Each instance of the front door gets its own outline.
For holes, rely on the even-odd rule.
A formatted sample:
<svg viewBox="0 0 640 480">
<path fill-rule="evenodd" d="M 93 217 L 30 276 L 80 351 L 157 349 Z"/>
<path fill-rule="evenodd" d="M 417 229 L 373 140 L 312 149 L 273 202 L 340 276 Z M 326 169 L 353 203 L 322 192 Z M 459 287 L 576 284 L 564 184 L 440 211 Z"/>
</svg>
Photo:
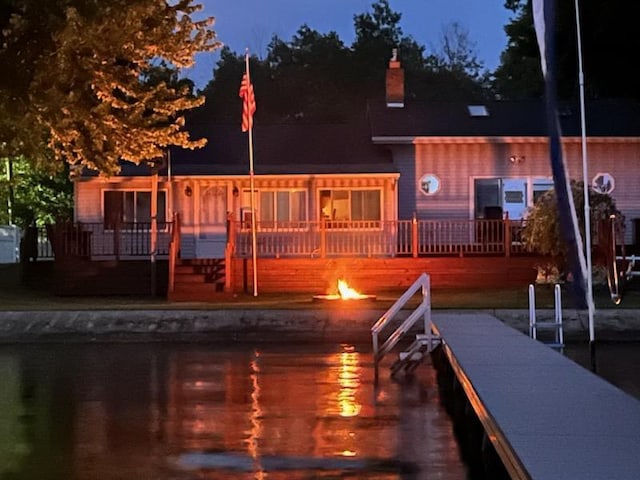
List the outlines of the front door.
<svg viewBox="0 0 640 480">
<path fill-rule="evenodd" d="M 227 239 L 227 188 L 223 186 L 211 186 L 209 187 L 203 187 L 200 192 L 199 220 L 198 229 L 199 230 L 196 251 L 197 258 L 224 258 Z"/>
<path fill-rule="evenodd" d="M 502 202 L 503 213 L 508 213 L 509 219 L 516 220 L 522 219 L 526 216 L 527 204 L 527 180 L 515 178 L 513 179 L 502 179 L 502 191 L 503 195 Z"/>
</svg>

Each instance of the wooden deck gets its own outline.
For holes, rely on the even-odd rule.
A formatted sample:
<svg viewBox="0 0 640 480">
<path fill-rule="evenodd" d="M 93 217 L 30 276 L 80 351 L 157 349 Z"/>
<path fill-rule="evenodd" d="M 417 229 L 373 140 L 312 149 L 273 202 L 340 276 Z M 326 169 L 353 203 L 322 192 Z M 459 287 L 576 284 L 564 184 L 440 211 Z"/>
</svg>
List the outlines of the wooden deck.
<svg viewBox="0 0 640 480">
<path fill-rule="evenodd" d="M 464 392 L 466 399 L 484 428 L 485 441 L 490 440 L 511 479 L 624 479 L 635 480 L 640 478 L 640 402 L 547 346 L 511 328 L 489 314 L 433 314 L 433 324 L 443 340 L 442 352 L 446 358 L 444 369 L 450 368 L 455 376 L 457 388 Z"/>
<path fill-rule="evenodd" d="M 354 288 L 360 291 L 373 294 L 383 291 L 406 289 L 424 272 L 430 273 L 432 288 L 450 288 L 499 287 L 520 285 L 525 286 L 535 281 L 537 273 L 535 266 L 541 259 L 533 256 L 509 257 L 463 257 L 440 257 L 351 258 L 316 259 L 306 258 L 264 258 L 257 261 L 258 292 L 299 292 L 328 293 L 331 288 L 335 289 L 338 279 L 345 279 Z M 252 290 L 252 261 L 238 258 L 232 260 L 231 270 L 232 290 L 236 292 L 248 291 Z"/>
</svg>

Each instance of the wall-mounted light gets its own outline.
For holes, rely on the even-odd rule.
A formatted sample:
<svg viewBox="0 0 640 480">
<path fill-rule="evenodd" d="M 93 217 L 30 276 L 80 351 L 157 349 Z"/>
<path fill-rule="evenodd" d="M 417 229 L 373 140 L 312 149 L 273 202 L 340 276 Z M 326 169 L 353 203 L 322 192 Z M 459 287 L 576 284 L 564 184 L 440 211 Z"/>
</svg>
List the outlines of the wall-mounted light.
<svg viewBox="0 0 640 480">
<path fill-rule="evenodd" d="M 192 193 L 192 188 L 188 185 L 187 185 L 184 190 L 184 194 L 188 197 L 191 197 L 193 192 Z"/>
<path fill-rule="evenodd" d="M 239 191 L 238 187 L 234 185 L 233 190 L 232 188 L 232 193 L 234 197 L 238 197 L 239 195 Z"/>
<path fill-rule="evenodd" d="M 509 158 L 509 162 L 512 164 L 517 165 L 524 162 L 526 159 L 526 157 L 525 156 L 515 155 L 511 155 Z"/>
</svg>

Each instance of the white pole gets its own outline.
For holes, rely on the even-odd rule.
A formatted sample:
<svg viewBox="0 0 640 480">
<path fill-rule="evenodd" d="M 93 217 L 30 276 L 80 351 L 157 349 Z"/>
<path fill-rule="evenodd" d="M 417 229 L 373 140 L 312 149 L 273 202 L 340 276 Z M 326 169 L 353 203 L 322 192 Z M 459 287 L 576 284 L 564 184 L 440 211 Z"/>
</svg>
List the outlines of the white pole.
<svg viewBox="0 0 640 480">
<path fill-rule="evenodd" d="M 253 150 L 252 131 L 252 122 L 248 131 L 249 153 L 249 160 L 250 166 L 249 170 L 250 176 L 250 197 L 251 219 L 252 247 L 253 282 L 253 295 L 258 296 L 257 283 L 257 253 L 256 249 L 257 245 L 256 230 L 255 192 L 254 185 Z M 249 55 L 247 50 L 245 57 L 246 70 L 247 82 L 251 86 L 249 66 Z"/>
<path fill-rule="evenodd" d="M 575 13 L 577 33 L 578 66 L 579 70 L 579 84 L 581 116 L 582 162 L 583 173 L 584 203 L 585 238 L 586 248 L 585 254 L 587 263 L 587 301 L 588 307 L 590 350 L 593 351 L 593 343 L 595 340 L 594 317 L 594 312 L 595 308 L 593 298 L 592 271 L 591 238 L 591 229 L 589 197 L 589 188 L 586 133 L 585 113 L 584 82 L 582 55 L 581 35 L 579 7 L 579 0 L 575 0 Z"/>
</svg>

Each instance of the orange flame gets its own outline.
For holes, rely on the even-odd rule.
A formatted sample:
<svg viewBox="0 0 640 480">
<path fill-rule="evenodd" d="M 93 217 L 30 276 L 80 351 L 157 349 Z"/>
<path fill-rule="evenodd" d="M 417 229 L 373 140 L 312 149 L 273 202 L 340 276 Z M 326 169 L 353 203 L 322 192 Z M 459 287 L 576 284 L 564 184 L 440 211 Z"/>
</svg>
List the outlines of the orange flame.
<svg viewBox="0 0 640 480">
<path fill-rule="evenodd" d="M 366 298 L 367 296 L 362 294 L 349 286 L 346 280 L 340 279 L 338 281 L 338 290 L 340 298 L 344 300 L 357 299 Z"/>
</svg>

